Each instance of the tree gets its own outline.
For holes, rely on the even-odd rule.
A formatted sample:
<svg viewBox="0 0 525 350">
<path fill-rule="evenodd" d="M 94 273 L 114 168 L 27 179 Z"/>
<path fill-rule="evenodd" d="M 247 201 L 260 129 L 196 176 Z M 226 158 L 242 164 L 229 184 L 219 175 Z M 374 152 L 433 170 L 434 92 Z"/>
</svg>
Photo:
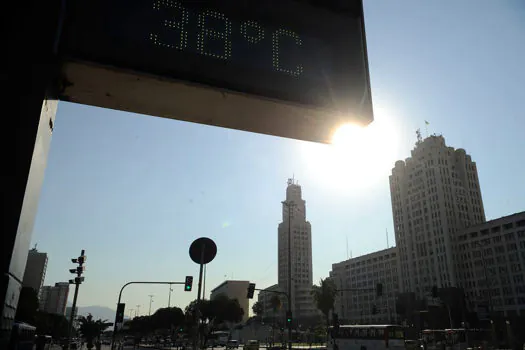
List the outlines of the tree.
<svg viewBox="0 0 525 350">
<path fill-rule="evenodd" d="M 318 309 L 322 312 L 326 319 L 327 329 L 329 326 L 329 315 L 330 311 L 334 309 L 335 300 L 337 293 L 336 286 L 332 279 L 328 278 L 322 279 L 321 277 L 319 285 L 314 285 L 311 292 L 315 303 Z"/>
<path fill-rule="evenodd" d="M 128 323 L 129 327 L 129 333 L 136 335 L 145 335 L 153 331 L 154 327 L 151 316 L 137 316 L 139 317 L 135 317 Z"/>
<path fill-rule="evenodd" d="M 201 322 L 199 330 L 199 335 L 201 339 L 201 346 L 206 346 L 208 335 L 216 329 L 226 323 L 236 323 L 242 320 L 244 313 L 237 299 L 231 299 L 224 295 L 219 295 L 212 300 L 201 300 L 199 305 L 196 300 L 192 301 L 185 309 L 186 315 L 186 324 L 188 329 L 192 329 L 195 324 L 196 317 L 195 313 L 198 305 L 199 313 L 199 317 Z"/>
<path fill-rule="evenodd" d="M 93 348 L 93 340 L 99 337 L 104 331 L 108 326 L 107 320 L 103 320 L 99 319 L 95 321 L 90 313 L 87 317 L 81 316 L 78 317 L 79 325 L 79 331 L 86 340 L 88 350 L 89 349 Z"/>
<path fill-rule="evenodd" d="M 271 306 L 274 313 L 274 316 L 281 307 L 282 305 L 281 301 L 278 295 L 275 294 L 271 297 L 270 302 Z"/>
<path fill-rule="evenodd" d="M 258 301 L 257 302 L 253 304 L 252 309 L 253 313 L 257 316 L 259 316 L 263 314 L 264 308 L 262 303 Z"/>
<path fill-rule="evenodd" d="M 39 306 L 37 293 L 33 288 L 29 287 L 22 287 L 20 292 L 17 310 L 15 317 L 16 322 L 17 321 L 33 324 L 36 322 L 36 318 L 37 310 Z"/>
<path fill-rule="evenodd" d="M 176 327 L 180 326 L 184 324 L 184 314 L 181 308 L 175 307 L 169 308 L 161 308 L 156 311 L 151 317 L 151 322 L 154 329 L 168 329 L 172 327 L 172 326 Z"/>
</svg>

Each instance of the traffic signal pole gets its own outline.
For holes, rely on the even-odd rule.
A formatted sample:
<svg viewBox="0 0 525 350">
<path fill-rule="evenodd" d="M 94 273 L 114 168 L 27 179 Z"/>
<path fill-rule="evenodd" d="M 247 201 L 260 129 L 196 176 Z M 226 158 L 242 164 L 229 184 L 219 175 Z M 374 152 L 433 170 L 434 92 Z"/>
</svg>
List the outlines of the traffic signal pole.
<svg viewBox="0 0 525 350">
<path fill-rule="evenodd" d="M 77 268 L 72 269 L 68 270 L 78 276 L 68 282 L 71 284 L 75 283 L 75 289 L 73 302 L 72 306 L 72 310 L 70 316 L 70 323 L 68 326 L 68 334 L 67 341 L 66 350 L 70 349 L 71 338 L 73 327 L 74 320 L 77 312 L 75 312 L 78 294 L 79 286 L 83 281 L 85 277 L 81 277 L 84 270 L 84 264 L 86 260 L 85 250 L 81 250 L 80 257 L 71 259 L 73 263 L 79 264 Z"/>
<path fill-rule="evenodd" d="M 66 349 L 69 350 L 70 348 L 71 337 L 73 326 L 74 319 L 75 315 L 75 311 L 77 300 L 79 287 L 80 283 L 75 283 L 75 288 L 74 295 L 70 317 L 70 321 L 68 331 L 68 336 L 67 345 Z"/>
<path fill-rule="evenodd" d="M 173 281 L 169 282 L 149 281 L 133 281 L 127 283 L 123 285 L 119 293 L 119 295 L 117 305 L 121 304 L 121 299 L 122 293 L 125 287 L 132 284 L 156 284 L 183 285 L 186 283 L 184 282 L 175 282 Z M 115 342 L 117 330 L 117 319 L 118 315 L 116 315 L 115 319 L 113 335 L 112 336 L 112 340 L 111 349 L 114 350 L 115 348 Z M 76 290 L 75 293 L 75 299 L 73 300 L 76 300 Z"/>
</svg>

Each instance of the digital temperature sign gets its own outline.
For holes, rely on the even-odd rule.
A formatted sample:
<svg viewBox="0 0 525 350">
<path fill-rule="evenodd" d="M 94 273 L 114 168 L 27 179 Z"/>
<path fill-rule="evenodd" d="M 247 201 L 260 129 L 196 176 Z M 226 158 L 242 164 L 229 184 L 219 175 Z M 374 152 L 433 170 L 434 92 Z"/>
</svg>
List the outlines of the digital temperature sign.
<svg viewBox="0 0 525 350">
<path fill-rule="evenodd" d="M 373 120 L 362 9 L 361 1 L 351 0 L 345 1 L 231 0 L 74 0 L 68 3 L 68 13 L 61 48 L 68 59 L 90 62 L 202 87 L 298 107 L 305 111 L 316 110 L 316 125 L 321 125 L 320 117 L 332 123 L 349 121 L 367 123 Z M 233 125 L 217 116 L 215 124 L 259 132 L 256 128 Z M 297 136 L 261 130 L 266 133 L 325 142 L 317 136 Z M 193 103 L 206 103 L 204 96 Z M 294 117 L 282 115 L 283 120 Z"/>
</svg>

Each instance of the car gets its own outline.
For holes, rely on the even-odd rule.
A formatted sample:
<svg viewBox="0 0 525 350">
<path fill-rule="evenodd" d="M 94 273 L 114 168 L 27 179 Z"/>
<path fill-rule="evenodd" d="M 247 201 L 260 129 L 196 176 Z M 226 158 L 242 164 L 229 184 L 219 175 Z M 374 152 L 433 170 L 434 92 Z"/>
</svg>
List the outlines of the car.
<svg viewBox="0 0 525 350">
<path fill-rule="evenodd" d="M 248 340 L 245 345 L 244 344 L 243 350 L 259 350 L 259 341 L 257 340 Z"/>
<path fill-rule="evenodd" d="M 229 349 L 238 349 L 239 345 L 239 342 L 236 340 L 229 340 L 226 345 L 226 348 Z"/>
</svg>

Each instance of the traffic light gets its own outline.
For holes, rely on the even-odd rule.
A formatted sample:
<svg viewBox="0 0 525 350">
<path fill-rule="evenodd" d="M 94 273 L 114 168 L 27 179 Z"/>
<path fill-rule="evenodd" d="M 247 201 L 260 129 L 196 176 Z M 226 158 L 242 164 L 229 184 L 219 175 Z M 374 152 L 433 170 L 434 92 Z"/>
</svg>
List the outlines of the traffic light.
<svg viewBox="0 0 525 350">
<path fill-rule="evenodd" d="M 192 290 L 193 277 L 191 276 L 186 276 L 185 281 L 184 291 L 186 291 L 188 292 Z"/>
<path fill-rule="evenodd" d="M 85 263 L 87 257 L 84 254 L 85 250 L 82 250 L 80 256 L 76 258 L 71 259 L 72 263 L 77 264 L 78 264 L 78 266 L 69 270 L 69 272 L 76 275 L 75 279 L 70 279 L 68 283 L 73 284 L 79 285 L 84 281 L 84 277 L 81 277 L 85 270 L 85 266 L 82 265 Z"/>
<path fill-rule="evenodd" d="M 382 283 L 377 283 L 376 288 L 376 295 L 379 297 L 383 295 L 383 287 Z"/>
<path fill-rule="evenodd" d="M 255 287 L 256 286 L 255 283 L 250 283 L 247 290 L 247 297 L 248 299 L 252 299 L 254 295 Z"/>
<path fill-rule="evenodd" d="M 125 303 L 119 303 L 117 307 L 116 318 L 115 322 L 118 323 L 123 323 L 124 317 L 125 307 Z"/>
<path fill-rule="evenodd" d="M 377 314 L 377 308 L 375 304 L 372 306 L 372 313 L 373 315 Z"/>
<path fill-rule="evenodd" d="M 286 322 L 288 326 L 291 326 L 292 322 L 292 313 L 291 311 L 287 311 L 286 314 Z"/>
<path fill-rule="evenodd" d="M 438 290 L 437 286 L 434 285 L 432 288 L 432 296 L 433 298 L 437 298 L 438 296 Z"/>
</svg>

